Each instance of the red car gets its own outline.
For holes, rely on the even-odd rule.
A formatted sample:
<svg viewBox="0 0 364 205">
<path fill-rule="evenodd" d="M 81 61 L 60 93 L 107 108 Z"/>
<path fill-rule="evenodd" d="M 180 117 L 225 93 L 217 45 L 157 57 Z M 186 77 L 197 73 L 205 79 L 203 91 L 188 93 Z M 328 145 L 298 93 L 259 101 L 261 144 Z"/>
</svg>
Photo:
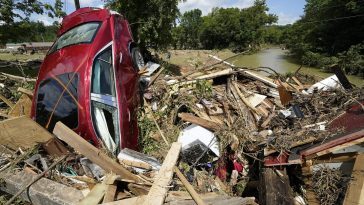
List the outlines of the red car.
<svg viewBox="0 0 364 205">
<path fill-rule="evenodd" d="M 42 64 L 38 75 L 32 107 L 32 118 L 51 132 L 54 128 L 56 122 L 61 121 L 81 136 L 96 146 L 103 144 L 106 148 L 116 154 L 122 148 L 137 149 L 138 131 L 136 114 L 139 101 L 139 80 L 138 71 L 144 64 L 143 58 L 133 40 L 129 25 L 122 15 L 106 9 L 82 8 L 65 17 L 57 35 L 57 39 L 48 52 Z"/>
</svg>

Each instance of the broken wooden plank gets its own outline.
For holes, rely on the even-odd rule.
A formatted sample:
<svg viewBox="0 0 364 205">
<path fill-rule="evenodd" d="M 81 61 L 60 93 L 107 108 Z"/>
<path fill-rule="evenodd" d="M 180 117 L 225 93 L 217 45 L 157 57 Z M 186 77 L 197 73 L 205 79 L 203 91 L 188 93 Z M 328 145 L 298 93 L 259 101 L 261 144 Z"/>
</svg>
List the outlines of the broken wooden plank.
<svg viewBox="0 0 364 205">
<path fill-rule="evenodd" d="M 162 166 L 157 175 L 154 179 L 154 182 L 143 204 L 146 205 L 162 205 L 166 196 L 168 191 L 168 187 L 167 187 L 172 179 L 173 175 L 173 168 L 175 165 L 179 156 L 179 154 L 181 150 L 181 143 L 175 142 L 171 145 L 171 147 L 162 165 Z"/>
<path fill-rule="evenodd" d="M 236 82 L 232 82 L 232 84 L 234 87 L 238 95 L 244 103 L 247 106 L 254 112 L 257 114 L 259 114 L 256 108 L 252 106 L 244 96 L 242 92 L 240 90 Z"/>
<path fill-rule="evenodd" d="M 117 189 L 117 186 L 115 185 L 107 185 L 106 191 L 103 199 L 103 203 L 112 202 L 115 200 L 116 193 Z"/>
<path fill-rule="evenodd" d="M 100 184 L 96 184 L 88 195 L 77 204 L 80 205 L 96 205 L 100 203 L 104 196 L 108 187 L 109 186 L 103 183 L 98 183 Z"/>
<path fill-rule="evenodd" d="M 52 138 L 53 138 L 52 134 L 38 124 L 36 122 L 25 116 L 21 117 L 13 118 L 5 120 L 0 122 L 0 144 L 4 145 L 16 151 L 19 147 L 24 148 L 28 148 L 32 147 L 38 143 L 42 143 L 46 142 Z"/>
<path fill-rule="evenodd" d="M 106 171 L 108 172 L 112 172 L 120 176 L 124 179 L 131 180 L 137 182 L 142 182 L 139 178 L 123 167 L 100 150 L 96 148 L 61 122 L 58 122 L 55 127 L 53 133 L 60 139 L 76 150 L 78 152 L 86 157 L 94 163 L 98 165 Z"/>
<path fill-rule="evenodd" d="M 351 176 L 352 180 L 349 183 L 346 193 L 343 205 L 353 205 L 364 204 L 364 179 L 363 175 L 364 171 L 364 162 L 363 164 L 364 158 L 364 154 L 362 153 L 357 156 L 355 162 Z"/>
<path fill-rule="evenodd" d="M 188 113 L 179 113 L 178 116 L 179 117 L 184 121 L 191 122 L 191 123 L 199 125 L 205 128 L 213 131 L 217 131 L 220 127 L 220 125 L 214 122 L 200 118 Z"/>
<path fill-rule="evenodd" d="M 9 113 L 10 116 L 15 117 L 19 117 L 24 115 L 28 117 L 30 117 L 31 114 L 32 100 L 28 95 L 24 94 L 19 98 L 19 99 L 15 105 L 12 108 Z"/>
<path fill-rule="evenodd" d="M 288 104 L 293 98 L 290 92 L 288 91 L 287 90 L 284 86 L 279 86 L 278 89 L 279 94 L 281 103 L 283 106 L 289 105 Z"/>
<path fill-rule="evenodd" d="M 295 77 L 293 76 L 292 78 L 299 87 L 299 89 L 304 89 L 304 87 L 302 83 Z"/>
<path fill-rule="evenodd" d="M 19 87 L 17 91 L 27 95 L 32 99 L 33 97 L 33 91 L 20 87 Z"/>
<path fill-rule="evenodd" d="M 7 98 L 0 94 L 0 99 L 11 108 L 15 107 L 14 106 L 14 104 L 9 100 Z"/>
<path fill-rule="evenodd" d="M 156 81 L 165 68 L 164 66 L 162 67 L 161 67 L 159 71 L 153 76 L 152 75 L 150 82 L 149 80 L 148 87 L 149 87 Z"/>
<path fill-rule="evenodd" d="M 193 199 L 196 203 L 198 205 L 204 205 L 206 204 L 195 190 L 193 187 L 187 180 L 177 167 L 175 165 L 174 170 L 175 171 L 177 176 L 185 187 L 190 194 Z"/>
</svg>

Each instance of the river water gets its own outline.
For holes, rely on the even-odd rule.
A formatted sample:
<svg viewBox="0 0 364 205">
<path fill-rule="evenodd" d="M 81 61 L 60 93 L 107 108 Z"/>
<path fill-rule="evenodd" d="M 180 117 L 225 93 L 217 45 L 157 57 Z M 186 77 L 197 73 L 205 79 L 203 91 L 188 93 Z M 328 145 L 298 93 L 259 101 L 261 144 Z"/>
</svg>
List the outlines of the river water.
<svg viewBox="0 0 364 205">
<path fill-rule="evenodd" d="M 257 67 L 264 66 L 269 67 L 282 74 L 289 72 L 295 72 L 300 66 L 299 64 L 295 63 L 293 59 L 290 58 L 287 54 L 288 51 L 277 48 L 268 48 L 270 49 L 265 49 L 261 51 L 251 55 L 241 55 L 229 60 L 229 61 L 237 66 L 253 67 Z M 334 74 L 330 73 L 324 72 L 318 68 L 308 67 L 301 67 L 300 72 L 316 76 L 320 78 L 325 78 Z M 364 86 L 364 79 L 360 77 L 347 75 L 350 82 L 360 87 Z"/>
</svg>

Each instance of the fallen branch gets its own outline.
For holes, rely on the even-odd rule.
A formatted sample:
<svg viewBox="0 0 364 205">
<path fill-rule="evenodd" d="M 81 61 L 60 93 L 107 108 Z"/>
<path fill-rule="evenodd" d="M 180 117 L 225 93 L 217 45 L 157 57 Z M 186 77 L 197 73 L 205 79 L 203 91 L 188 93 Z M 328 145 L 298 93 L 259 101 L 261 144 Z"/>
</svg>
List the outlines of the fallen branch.
<svg viewBox="0 0 364 205">
<path fill-rule="evenodd" d="M 21 81 L 26 82 L 36 82 L 36 79 L 32 78 L 27 78 L 19 76 L 17 76 L 5 73 L 2 72 L 1 75 L 5 76 L 13 80 Z"/>
</svg>

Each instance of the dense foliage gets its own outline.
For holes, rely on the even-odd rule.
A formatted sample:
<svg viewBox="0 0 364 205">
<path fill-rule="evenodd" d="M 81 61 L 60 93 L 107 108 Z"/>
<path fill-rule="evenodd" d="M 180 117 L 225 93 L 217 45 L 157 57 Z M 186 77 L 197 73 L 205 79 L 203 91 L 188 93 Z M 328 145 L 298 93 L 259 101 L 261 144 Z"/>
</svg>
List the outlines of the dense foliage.
<svg viewBox="0 0 364 205">
<path fill-rule="evenodd" d="M 184 49 L 189 48 L 217 49 L 228 48 L 235 50 L 243 50 L 249 47 L 257 47 L 265 41 L 266 26 L 271 24 L 277 21 L 277 16 L 268 13 L 268 8 L 264 0 L 256 0 L 253 6 L 244 9 L 234 8 L 214 8 L 213 11 L 206 16 L 201 17 L 201 11 L 197 9 L 184 13 L 181 17 L 179 25 L 175 27 L 173 31 L 174 35 L 174 46 Z"/>
<path fill-rule="evenodd" d="M 54 5 L 35 0 L 0 0 L 0 21 L 6 24 L 10 24 L 14 22 L 18 19 L 19 20 L 27 20 L 32 13 L 41 14 L 47 13 L 49 17 L 61 17 L 66 14 L 62 11 L 63 4 L 61 0 L 55 0 Z"/>
<path fill-rule="evenodd" d="M 0 44 L 5 45 L 3 44 L 10 43 L 35 42 L 53 42 L 56 38 L 56 33 L 58 29 L 58 23 L 56 22 L 52 25 L 46 26 L 41 22 L 34 22 L 20 21 L 22 22 L 17 22 L 10 24 L 6 24 L 0 25 Z"/>
<path fill-rule="evenodd" d="M 364 75 L 364 5 L 362 1 L 352 0 L 307 0 L 304 16 L 289 29 L 286 42 L 288 47 L 296 58 L 300 60 L 303 64 L 320 67 L 327 70 L 331 64 L 337 63 L 342 66 L 347 73 L 360 75 Z"/>
<path fill-rule="evenodd" d="M 138 42 L 140 47 L 143 48 L 165 49 L 171 42 L 172 37 L 171 30 L 179 13 L 177 5 L 180 0 L 135 0 L 131 1 L 125 0 L 106 0 L 108 7 L 123 14 L 128 20 L 131 26 L 132 32 L 134 36 L 136 42 Z"/>
</svg>

